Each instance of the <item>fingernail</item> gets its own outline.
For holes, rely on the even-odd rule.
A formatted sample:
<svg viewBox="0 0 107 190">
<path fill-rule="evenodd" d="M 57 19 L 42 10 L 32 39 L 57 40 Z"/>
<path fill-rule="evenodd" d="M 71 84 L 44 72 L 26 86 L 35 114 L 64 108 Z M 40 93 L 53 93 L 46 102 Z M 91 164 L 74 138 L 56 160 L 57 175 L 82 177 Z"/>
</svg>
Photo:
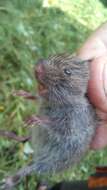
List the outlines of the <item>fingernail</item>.
<svg viewBox="0 0 107 190">
<path fill-rule="evenodd" d="M 105 63 L 104 68 L 103 74 L 104 72 L 103 77 L 103 81 L 104 91 L 107 98 L 107 63 Z"/>
</svg>

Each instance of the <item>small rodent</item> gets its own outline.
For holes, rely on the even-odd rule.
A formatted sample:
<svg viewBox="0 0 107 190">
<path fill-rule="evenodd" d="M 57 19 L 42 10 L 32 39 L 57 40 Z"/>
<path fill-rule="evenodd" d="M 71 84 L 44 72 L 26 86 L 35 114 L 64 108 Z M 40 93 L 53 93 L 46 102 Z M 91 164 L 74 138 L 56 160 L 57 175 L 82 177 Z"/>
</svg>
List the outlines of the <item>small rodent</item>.
<svg viewBox="0 0 107 190">
<path fill-rule="evenodd" d="M 39 85 L 39 93 L 42 98 L 42 104 L 40 110 L 40 117 L 35 116 L 31 119 L 29 123 L 38 123 L 39 127 L 36 127 L 38 136 L 37 140 L 38 148 L 36 155 L 37 155 L 33 164 L 21 169 L 17 172 L 15 176 L 7 178 L 5 184 L 4 183 L 5 188 L 10 189 L 15 185 L 25 176 L 29 174 L 33 171 L 37 174 L 42 174 L 58 172 L 70 167 L 79 162 L 81 159 L 89 149 L 93 138 L 94 137 L 97 124 L 97 118 L 94 107 L 90 103 L 86 95 L 89 77 L 89 64 L 90 60 L 81 61 L 77 56 L 63 54 L 52 56 L 45 60 L 40 60 L 37 64 L 35 68 L 35 75 Z"/>
</svg>

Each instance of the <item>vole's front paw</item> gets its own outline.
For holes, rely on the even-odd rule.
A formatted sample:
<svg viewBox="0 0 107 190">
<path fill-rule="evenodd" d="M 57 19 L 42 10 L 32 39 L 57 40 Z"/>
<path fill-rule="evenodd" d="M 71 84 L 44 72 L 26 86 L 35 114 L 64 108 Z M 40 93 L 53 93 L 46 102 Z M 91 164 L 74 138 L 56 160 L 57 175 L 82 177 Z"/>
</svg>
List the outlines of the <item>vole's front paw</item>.
<svg viewBox="0 0 107 190">
<path fill-rule="evenodd" d="M 0 190 L 9 190 L 13 189 L 13 187 L 17 185 L 20 179 L 19 180 L 19 176 L 10 176 L 12 177 L 8 177 L 4 179 L 0 182 Z"/>
<path fill-rule="evenodd" d="M 27 125 L 36 125 L 43 126 L 45 124 L 49 124 L 50 121 L 49 120 L 47 117 L 42 117 L 34 115 L 32 115 L 32 116 L 26 119 L 25 122 Z"/>
</svg>

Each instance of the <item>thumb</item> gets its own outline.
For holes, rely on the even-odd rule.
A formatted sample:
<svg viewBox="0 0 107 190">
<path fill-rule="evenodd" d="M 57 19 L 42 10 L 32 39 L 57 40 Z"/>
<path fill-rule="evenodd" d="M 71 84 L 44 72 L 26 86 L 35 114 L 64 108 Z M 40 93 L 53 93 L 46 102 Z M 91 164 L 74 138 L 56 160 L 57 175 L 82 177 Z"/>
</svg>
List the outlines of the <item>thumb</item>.
<svg viewBox="0 0 107 190">
<path fill-rule="evenodd" d="M 103 124 L 99 126 L 98 127 L 96 131 L 96 134 L 94 139 L 93 140 L 90 148 L 96 150 L 103 148 L 107 146 L 107 122 L 105 125 Z"/>
</svg>

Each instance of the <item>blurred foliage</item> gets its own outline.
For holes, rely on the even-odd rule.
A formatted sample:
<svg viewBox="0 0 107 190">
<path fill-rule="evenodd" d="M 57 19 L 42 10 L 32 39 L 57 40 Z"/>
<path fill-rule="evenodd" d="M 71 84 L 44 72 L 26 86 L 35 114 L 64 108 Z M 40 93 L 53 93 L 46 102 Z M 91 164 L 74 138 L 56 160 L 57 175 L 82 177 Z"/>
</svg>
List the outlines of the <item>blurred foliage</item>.
<svg viewBox="0 0 107 190">
<path fill-rule="evenodd" d="M 38 108 L 37 103 L 33 104 L 26 101 L 21 98 L 12 97 L 12 91 L 20 89 L 24 89 L 35 93 L 36 89 L 36 82 L 34 79 L 33 68 L 38 59 L 42 57 L 47 57 L 51 54 L 65 52 L 69 52 L 71 53 L 78 49 L 93 30 L 106 20 L 107 14 L 106 1 L 100 0 L 52 0 L 0 0 L 0 72 L 1 70 L 0 79 L 0 128 L 3 129 L 15 131 L 19 135 L 24 135 L 27 133 L 23 127 L 23 119 L 28 115 L 37 112 Z M 14 170 L 27 164 L 31 158 L 25 159 L 23 152 L 25 145 L 21 143 L 17 143 L 12 140 L 1 138 L 0 143 L 0 178 L 1 178 L 10 173 L 12 174 Z M 91 153 L 82 161 L 80 165 L 62 174 L 54 176 L 51 181 L 58 181 L 62 179 L 85 179 L 92 171 L 96 164 L 107 164 L 107 149 L 99 152 Z M 35 180 L 33 176 L 29 182 L 29 187 L 35 188 Z M 23 183 L 17 189 L 23 190 Z"/>
</svg>

